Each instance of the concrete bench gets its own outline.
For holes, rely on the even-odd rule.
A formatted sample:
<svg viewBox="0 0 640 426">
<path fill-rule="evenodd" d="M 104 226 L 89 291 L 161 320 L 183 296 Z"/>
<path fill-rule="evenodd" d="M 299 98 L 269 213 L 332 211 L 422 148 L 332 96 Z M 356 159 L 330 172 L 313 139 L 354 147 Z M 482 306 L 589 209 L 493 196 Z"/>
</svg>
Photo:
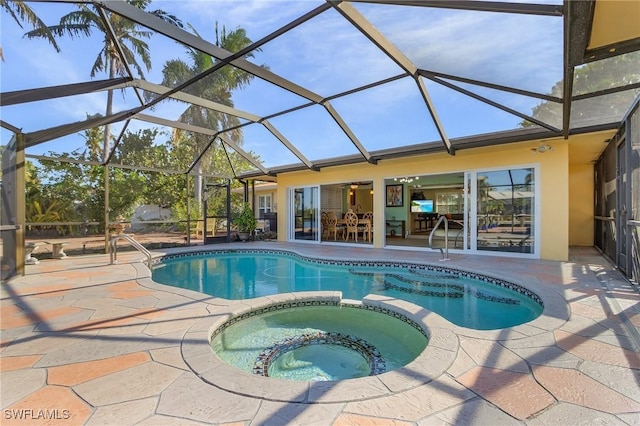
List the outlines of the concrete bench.
<svg viewBox="0 0 640 426">
<path fill-rule="evenodd" d="M 31 256 L 31 255 L 35 249 L 36 250 L 41 244 L 42 246 L 42 242 L 29 242 L 25 243 L 25 265 L 31 265 L 40 263 L 38 259 Z"/>
<path fill-rule="evenodd" d="M 29 242 L 25 244 L 25 264 L 39 264 L 39 259 L 32 257 L 32 253 L 36 250 L 41 246 L 51 244 L 52 246 L 52 258 L 60 259 L 68 257 L 67 256 L 63 249 L 70 243 L 67 241 L 40 241 L 36 242 Z"/>
</svg>

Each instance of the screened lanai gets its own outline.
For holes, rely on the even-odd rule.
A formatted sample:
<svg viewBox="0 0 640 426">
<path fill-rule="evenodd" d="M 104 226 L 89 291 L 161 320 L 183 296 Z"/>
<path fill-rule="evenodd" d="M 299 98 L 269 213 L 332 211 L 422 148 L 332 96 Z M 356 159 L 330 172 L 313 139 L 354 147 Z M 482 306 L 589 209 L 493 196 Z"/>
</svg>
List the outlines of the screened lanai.
<svg viewBox="0 0 640 426">
<path fill-rule="evenodd" d="M 2 3 L 2 66 L 0 104 L 2 108 L 2 146 L 12 148 L 3 155 L 3 218 L 3 246 L 25 243 L 21 230 L 52 226 L 109 235 L 109 225 L 132 217 L 136 205 L 165 207 L 189 243 L 191 222 L 208 218 L 227 227 L 234 207 L 210 198 L 214 188 L 227 184 L 245 188 L 239 193 L 257 209 L 259 203 L 251 191 L 255 182 L 277 182 L 278 174 L 362 163 L 375 164 L 388 159 L 443 152 L 452 157 L 467 149 L 609 130 L 615 133 L 640 91 L 640 35 L 638 2 L 621 1 L 550 1 L 528 2 L 474 1 L 149 1 L 58 1 L 10 2 Z M 603 151 L 602 140 L 569 147 L 570 154 L 595 162 Z M 28 163 L 26 178 L 5 177 L 22 154 Z M 84 184 L 67 188 L 67 199 L 56 198 L 70 180 Z M 27 186 L 26 198 L 13 198 L 22 184 Z M 55 200 L 70 207 L 56 216 Z M 208 199 L 212 212 L 202 212 L 202 201 Z"/>
</svg>

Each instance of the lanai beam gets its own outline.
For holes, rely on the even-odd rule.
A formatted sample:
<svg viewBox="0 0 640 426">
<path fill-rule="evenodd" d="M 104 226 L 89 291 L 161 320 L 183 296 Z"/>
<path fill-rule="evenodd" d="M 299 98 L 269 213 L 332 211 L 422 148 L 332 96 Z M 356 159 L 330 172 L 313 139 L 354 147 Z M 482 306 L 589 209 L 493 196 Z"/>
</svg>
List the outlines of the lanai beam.
<svg viewBox="0 0 640 426">
<path fill-rule="evenodd" d="M 449 139 L 439 118 L 434 104 L 431 99 L 427 89 L 418 72 L 418 68 L 398 49 L 359 13 L 355 7 L 347 2 L 338 2 L 331 1 L 331 3 L 338 12 L 384 53 L 406 72 L 412 76 L 418 87 L 421 95 L 429 112 L 444 145 L 448 153 L 454 155 L 454 149 Z"/>
</svg>

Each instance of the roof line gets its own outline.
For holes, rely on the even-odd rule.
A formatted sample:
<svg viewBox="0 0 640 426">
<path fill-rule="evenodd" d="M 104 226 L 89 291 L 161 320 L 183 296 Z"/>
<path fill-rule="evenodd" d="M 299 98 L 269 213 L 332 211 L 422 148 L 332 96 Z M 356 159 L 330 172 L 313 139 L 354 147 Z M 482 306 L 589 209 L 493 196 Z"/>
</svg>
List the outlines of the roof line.
<svg viewBox="0 0 640 426">
<path fill-rule="evenodd" d="M 544 138 L 561 137 L 563 134 L 536 127 L 532 127 L 452 139 L 457 150 L 477 148 L 519 142 L 525 142 Z M 444 152 L 446 151 L 439 140 L 414 145 L 375 151 L 370 154 L 378 161 Z M 365 162 L 360 155 L 351 155 L 316 161 L 316 167 L 321 168 L 361 163 Z M 591 126 L 572 130 L 569 135 L 576 135 L 601 131 L 619 129 L 620 122 L 614 122 L 595 126 Z M 300 171 L 306 168 L 301 164 L 290 164 L 271 168 L 271 172 L 275 175 L 293 171 Z M 245 178 L 249 178 L 261 175 L 255 171 L 250 171 L 240 175 Z"/>
<path fill-rule="evenodd" d="M 521 14 L 525 14 L 549 16 L 563 16 L 563 6 L 559 5 L 549 5 L 533 3 L 513 3 L 494 1 L 460 0 L 355 0 L 348 0 L 355 3 L 365 3 L 404 6 L 423 7 L 428 7 L 446 9 L 453 9 L 475 11 Z"/>
</svg>

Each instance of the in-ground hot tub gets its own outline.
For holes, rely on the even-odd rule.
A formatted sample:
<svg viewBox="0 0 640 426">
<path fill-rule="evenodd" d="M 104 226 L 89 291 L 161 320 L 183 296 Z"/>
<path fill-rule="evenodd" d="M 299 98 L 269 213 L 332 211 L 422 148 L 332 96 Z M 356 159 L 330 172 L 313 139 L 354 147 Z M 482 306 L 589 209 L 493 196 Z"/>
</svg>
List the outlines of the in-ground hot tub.
<svg viewBox="0 0 640 426">
<path fill-rule="evenodd" d="M 230 365 L 253 374 L 289 380 L 342 380 L 379 374 L 399 368 L 414 360 L 426 348 L 428 340 L 426 333 L 419 324 L 399 314 L 390 315 L 381 309 L 355 302 L 323 300 L 302 300 L 273 305 L 250 311 L 232 319 L 213 331 L 211 343 L 214 353 Z"/>
<path fill-rule="evenodd" d="M 342 300 L 340 292 L 307 292 L 285 294 L 255 300 L 252 306 L 233 304 L 228 307 L 234 311 L 219 316 L 204 334 L 200 324 L 186 334 L 182 349 L 185 361 L 203 380 L 229 391 L 268 399 L 303 402 L 346 401 L 379 396 L 410 388 L 429 381 L 443 373 L 453 360 L 457 349 L 457 340 L 449 330 L 439 330 L 436 339 L 431 334 L 426 320 L 432 315 L 429 311 L 407 302 L 373 295 L 365 297 L 363 301 Z M 195 341 L 204 336 L 210 346 L 207 352 Z"/>
</svg>

